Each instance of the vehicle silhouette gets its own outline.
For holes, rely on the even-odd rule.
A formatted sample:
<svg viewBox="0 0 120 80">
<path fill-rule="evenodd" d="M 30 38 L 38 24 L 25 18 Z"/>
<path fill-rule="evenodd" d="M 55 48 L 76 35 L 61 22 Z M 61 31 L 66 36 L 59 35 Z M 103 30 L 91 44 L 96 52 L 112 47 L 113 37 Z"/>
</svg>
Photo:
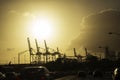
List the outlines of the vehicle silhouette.
<svg viewBox="0 0 120 80">
<path fill-rule="evenodd" d="M 19 80 L 54 80 L 52 75 L 51 75 L 49 71 L 46 67 L 42 66 L 31 66 L 29 67 L 24 67 L 22 71 L 21 71 L 19 76 L 16 78 Z"/>
</svg>

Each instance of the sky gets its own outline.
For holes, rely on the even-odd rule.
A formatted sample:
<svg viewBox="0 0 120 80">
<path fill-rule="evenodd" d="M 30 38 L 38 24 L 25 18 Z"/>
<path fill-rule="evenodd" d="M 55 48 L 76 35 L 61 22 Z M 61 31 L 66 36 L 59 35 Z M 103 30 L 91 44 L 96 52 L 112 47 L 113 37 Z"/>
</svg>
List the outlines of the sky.
<svg viewBox="0 0 120 80">
<path fill-rule="evenodd" d="M 109 46 L 111 50 L 119 51 L 120 45 L 120 39 L 119 35 L 108 35 L 108 32 L 112 32 L 119 33 L 120 31 L 120 1 L 118 0 L 0 0 L 0 52 L 0 63 L 7 63 L 10 61 L 17 63 L 17 59 L 18 53 L 23 51 L 28 50 L 27 37 L 31 38 L 30 39 L 32 48 L 36 49 L 34 39 L 36 38 L 40 47 L 44 49 L 44 40 L 46 40 L 48 47 L 56 50 L 57 47 L 59 47 L 60 52 L 65 54 L 69 56 L 69 55 L 73 55 L 73 48 L 77 48 L 76 49 L 79 54 L 84 55 L 84 48 L 88 48 L 88 51 L 95 52 L 99 52 L 98 46 Z M 28 55 L 22 55 L 24 56 L 22 57 L 26 56 Z"/>
</svg>

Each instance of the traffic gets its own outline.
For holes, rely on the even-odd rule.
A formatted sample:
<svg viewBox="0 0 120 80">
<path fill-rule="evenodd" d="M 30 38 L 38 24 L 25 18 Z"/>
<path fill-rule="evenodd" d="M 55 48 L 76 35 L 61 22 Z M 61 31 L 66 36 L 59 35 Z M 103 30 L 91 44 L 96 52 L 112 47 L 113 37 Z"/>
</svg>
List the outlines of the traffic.
<svg viewBox="0 0 120 80">
<path fill-rule="evenodd" d="M 58 71 L 60 72 L 55 71 L 53 72 L 48 70 L 48 68 L 44 66 L 25 66 L 27 67 L 23 67 L 19 72 L 17 71 L 12 67 L 0 67 L 0 80 L 120 80 L 120 68 L 115 68 L 113 71 L 109 72 L 105 72 L 100 70 L 88 71 L 83 71 L 81 70 L 73 72 L 75 71 L 60 71 L 62 72 Z"/>
</svg>

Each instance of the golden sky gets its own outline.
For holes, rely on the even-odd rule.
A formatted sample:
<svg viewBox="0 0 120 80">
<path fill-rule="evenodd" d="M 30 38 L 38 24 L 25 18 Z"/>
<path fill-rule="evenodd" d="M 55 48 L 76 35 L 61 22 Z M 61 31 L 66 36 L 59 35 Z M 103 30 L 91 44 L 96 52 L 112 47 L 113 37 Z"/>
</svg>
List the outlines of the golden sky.
<svg viewBox="0 0 120 80">
<path fill-rule="evenodd" d="M 81 27 L 81 23 L 84 17 L 90 15 L 90 14 L 99 12 L 103 10 L 110 9 L 115 9 L 119 10 L 120 8 L 119 4 L 120 2 L 119 0 L 97 0 L 99 1 L 93 0 L 84 0 L 86 1 L 80 0 L 0 0 L 0 47 L 0 59 L 1 59 L 0 63 L 5 62 L 5 63 L 11 60 L 12 62 L 15 58 L 16 63 L 17 61 L 17 55 L 18 53 L 28 49 L 27 38 L 28 37 L 30 38 L 32 47 L 35 48 L 35 44 L 34 39 L 37 38 L 38 42 L 40 47 L 44 48 L 44 40 L 46 40 L 49 47 L 55 49 L 58 47 L 62 53 L 66 53 L 68 55 L 72 55 L 72 50 L 71 53 L 69 53 L 67 52 L 73 48 L 73 47 L 70 46 L 71 42 L 78 37 L 81 31 L 82 25 Z M 83 37 L 83 34 L 82 36 L 79 37 Z"/>
</svg>

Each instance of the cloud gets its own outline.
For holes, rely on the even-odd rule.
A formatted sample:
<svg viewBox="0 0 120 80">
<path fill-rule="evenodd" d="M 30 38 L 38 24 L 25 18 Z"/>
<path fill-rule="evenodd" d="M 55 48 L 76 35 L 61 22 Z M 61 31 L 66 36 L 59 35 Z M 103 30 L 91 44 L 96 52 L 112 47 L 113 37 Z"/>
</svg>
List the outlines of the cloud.
<svg viewBox="0 0 120 80">
<path fill-rule="evenodd" d="M 76 47 L 74 48 L 81 49 L 79 48 L 84 47 L 85 49 L 85 47 L 92 51 L 98 51 L 98 47 L 101 46 L 108 46 L 111 48 L 109 49 L 115 50 L 119 50 L 120 44 L 120 36 L 116 35 L 108 35 L 108 32 L 114 32 L 119 33 L 120 31 L 120 11 L 109 9 L 111 10 L 105 10 L 98 13 L 89 15 L 83 18 L 81 25 L 82 23 L 81 31 L 78 37 L 71 41 L 71 43 L 69 47 L 71 48 L 72 47 Z"/>
</svg>

